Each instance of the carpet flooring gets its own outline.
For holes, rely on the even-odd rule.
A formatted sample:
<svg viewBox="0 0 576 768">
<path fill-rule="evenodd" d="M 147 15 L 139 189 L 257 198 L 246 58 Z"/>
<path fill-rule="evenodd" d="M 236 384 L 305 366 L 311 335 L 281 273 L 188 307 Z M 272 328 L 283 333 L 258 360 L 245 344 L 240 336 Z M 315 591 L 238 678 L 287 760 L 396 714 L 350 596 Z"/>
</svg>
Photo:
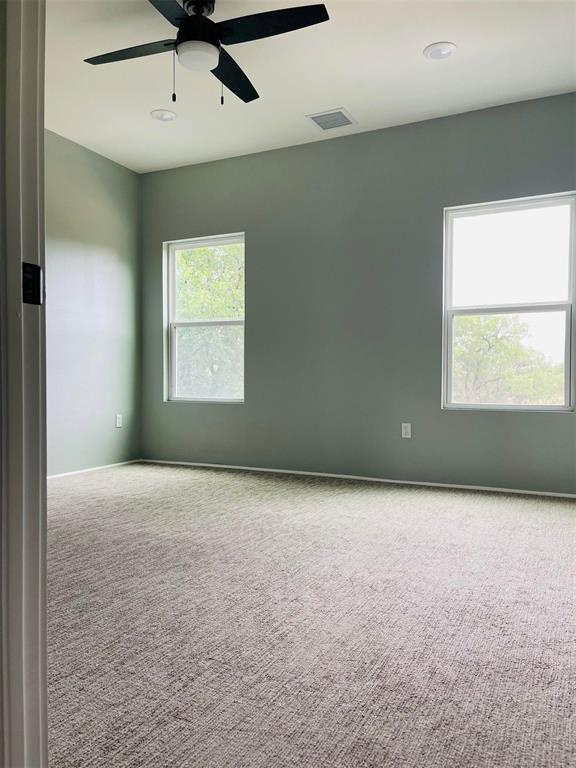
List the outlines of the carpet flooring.
<svg viewBox="0 0 576 768">
<path fill-rule="evenodd" d="M 576 505 L 573 501 L 154 465 L 130 465 L 49 481 L 49 687 L 51 768 L 567 768 L 576 764 L 570 719 L 575 702 L 573 641 L 575 608 L 574 577 Z"/>
</svg>

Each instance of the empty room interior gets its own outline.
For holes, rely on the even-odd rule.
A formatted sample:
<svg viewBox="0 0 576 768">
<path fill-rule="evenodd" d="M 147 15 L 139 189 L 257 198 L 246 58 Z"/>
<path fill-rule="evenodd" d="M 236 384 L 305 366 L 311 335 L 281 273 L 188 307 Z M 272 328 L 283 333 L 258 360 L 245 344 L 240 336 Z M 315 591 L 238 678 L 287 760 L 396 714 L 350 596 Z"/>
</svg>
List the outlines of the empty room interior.
<svg viewBox="0 0 576 768">
<path fill-rule="evenodd" d="M 576 4 L 572 1 L 326 2 L 243 0 L 48 0 L 46 13 L 45 156 L 48 482 L 47 577 L 49 768 L 570 768 L 576 747 L 570 721 L 573 704 L 576 522 Z"/>
</svg>

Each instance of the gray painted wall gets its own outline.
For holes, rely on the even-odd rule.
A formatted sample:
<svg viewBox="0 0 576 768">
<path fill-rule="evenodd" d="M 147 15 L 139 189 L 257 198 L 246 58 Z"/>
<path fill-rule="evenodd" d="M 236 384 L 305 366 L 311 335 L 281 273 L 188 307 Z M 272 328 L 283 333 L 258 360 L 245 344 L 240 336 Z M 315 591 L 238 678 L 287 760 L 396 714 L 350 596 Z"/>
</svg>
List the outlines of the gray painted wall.
<svg viewBox="0 0 576 768">
<path fill-rule="evenodd" d="M 48 131 L 46 135 L 46 222 L 48 473 L 52 474 L 139 458 L 139 256 L 138 249 L 140 202 L 139 178 L 136 174 Z M 115 429 L 116 413 L 124 414 L 124 427 Z"/>
<path fill-rule="evenodd" d="M 282 150 L 145 175 L 143 179 L 143 366 L 142 455 L 146 458 L 217 463 L 576 493 L 576 416 L 559 413 L 451 412 L 440 409 L 441 369 L 442 207 L 576 189 L 576 94 L 471 113 Z M 238 231 L 245 231 L 247 260 L 246 401 L 244 405 L 163 403 L 162 378 L 162 241 Z M 413 440 L 400 439 L 400 422 L 413 422 Z"/>
</svg>

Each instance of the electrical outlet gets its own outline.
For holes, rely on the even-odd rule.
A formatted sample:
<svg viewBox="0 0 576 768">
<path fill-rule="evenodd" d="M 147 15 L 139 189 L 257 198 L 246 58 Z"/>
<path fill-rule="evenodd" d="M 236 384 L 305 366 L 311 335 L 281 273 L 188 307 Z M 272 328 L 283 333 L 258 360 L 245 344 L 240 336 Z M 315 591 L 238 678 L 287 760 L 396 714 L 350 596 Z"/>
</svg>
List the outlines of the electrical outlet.
<svg viewBox="0 0 576 768">
<path fill-rule="evenodd" d="M 401 434 L 402 438 L 406 439 L 410 439 L 412 437 L 411 430 L 411 423 L 402 423 L 401 428 Z"/>
<path fill-rule="evenodd" d="M 123 425 L 123 418 L 122 414 L 116 414 L 116 419 L 115 424 L 116 428 L 121 428 Z"/>
</svg>

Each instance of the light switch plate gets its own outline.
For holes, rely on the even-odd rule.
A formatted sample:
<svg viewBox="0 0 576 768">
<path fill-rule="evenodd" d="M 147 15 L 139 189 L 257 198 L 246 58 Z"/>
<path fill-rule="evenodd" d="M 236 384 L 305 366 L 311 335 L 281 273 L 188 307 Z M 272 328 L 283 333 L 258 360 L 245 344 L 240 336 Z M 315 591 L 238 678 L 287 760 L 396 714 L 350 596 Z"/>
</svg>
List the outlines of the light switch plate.
<svg viewBox="0 0 576 768">
<path fill-rule="evenodd" d="M 401 434 L 402 438 L 406 439 L 410 439 L 412 437 L 411 430 L 411 423 L 402 423 L 401 428 Z"/>
<path fill-rule="evenodd" d="M 115 424 L 116 428 L 121 428 L 123 425 L 123 419 L 122 414 L 116 414 L 116 419 Z"/>
</svg>

